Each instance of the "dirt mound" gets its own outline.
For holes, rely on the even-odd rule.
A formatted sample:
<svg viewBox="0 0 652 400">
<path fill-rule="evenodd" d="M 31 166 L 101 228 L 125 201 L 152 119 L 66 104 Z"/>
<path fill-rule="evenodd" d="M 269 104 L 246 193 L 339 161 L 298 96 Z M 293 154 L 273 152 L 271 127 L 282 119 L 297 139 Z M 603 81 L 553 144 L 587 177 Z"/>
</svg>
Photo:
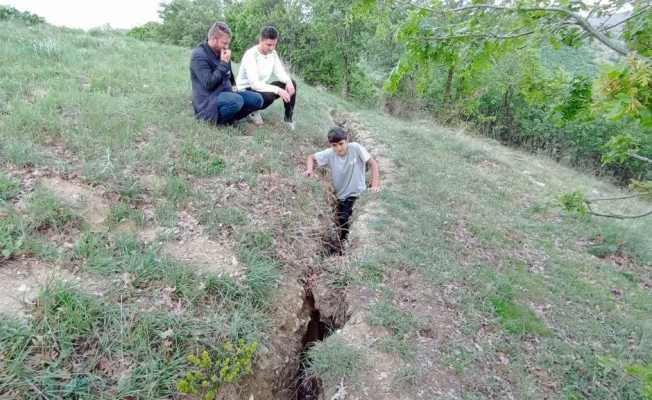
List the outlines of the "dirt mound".
<svg viewBox="0 0 652 400">
<path fill-rule="evenodd" d="M 197 267 L 202 272 L 220 275 L 225 274 L 234 277 L 238 277 L 244 274 L 245 269 L 236 258 L 232 250 L 228 247 L 203 236 L 199 236 L 183 241 L 174 241 L 166 243 L 163 251 L 176 259 Z"/>
<path fill-rule="evenodd" d="M 107 201 L 102 197 L 102 193 L 78 182 L 65 180 L 57 177 L 50 177 L 41 179 L 40 183 L 57 197 L 61 200 L 74 206 L 80 209 L 82 217 L 91 225 L 91 229 L 96 230 L 102 230 L 105 222 L 110 212 L 110 208 Z"/>
<path fill-rule="evenodd" d="M 76 283 L 87 286 L 89 281 L 83 280 L 81 276 L 74 274 L 58 265 L 44 262 L 37 259 L 29 258 L 8 261 L 0 266 L 0 313 L 25 317 L 29 306 L 37 297 L 41 288 L 51 281 L 60 280 L 67 282 Z M 88 288 L 100 295 L 102 284 L 94 280 L 96 288 Z"/>
</svg>

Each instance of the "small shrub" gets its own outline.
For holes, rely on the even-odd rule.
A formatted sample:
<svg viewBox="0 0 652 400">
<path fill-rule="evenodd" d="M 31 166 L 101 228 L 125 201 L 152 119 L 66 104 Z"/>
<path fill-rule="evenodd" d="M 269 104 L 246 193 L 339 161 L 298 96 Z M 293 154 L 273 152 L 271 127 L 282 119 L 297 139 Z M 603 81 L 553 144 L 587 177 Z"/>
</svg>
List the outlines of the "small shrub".
<svg viewBox="0 0 652 400">
<path fill-rule="evenodd" d="M 198 396 L 203 400 L 214 400 L 225 385 L 236 382 L 241 378 L 251 373 L 252 362 L 258 343 L 255 342 L 248 344 L 243 340 L 239 340 L 236 345 L 229 341 L 224 342 L 217 354 L 211 356 L 208 351 L 204 351 L 198 356 L 192 355 L 188 356 L 188 360 L 194 369 L 177 383 L 177 391 Z"/>
<path fill-rule="evenodd" d="M 586 200 L 584 193 L 580 191 L 576 191 L 569 193 L 565 193 L 560 196 L 559 201 L 562 209 L 572 215 L 575 215 L 582 218 L 587 218 L 589 215 L 589 210 L 585 200 Z"/>
<path fill-rule="evenodd" d="M 20 192 L 20 183 L 16 180 L 9 177 L 2 173 L 0 173 L 0 200 L 8 200 L 12 199 L 17 196 Z"/>
</svg>

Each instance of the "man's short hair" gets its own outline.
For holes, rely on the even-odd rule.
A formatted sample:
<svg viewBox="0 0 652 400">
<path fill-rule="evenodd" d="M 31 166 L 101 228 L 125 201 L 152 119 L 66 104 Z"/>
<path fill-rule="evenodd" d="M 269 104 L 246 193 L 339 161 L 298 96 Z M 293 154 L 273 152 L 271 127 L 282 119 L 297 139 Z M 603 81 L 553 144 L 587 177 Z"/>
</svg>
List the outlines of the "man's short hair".
<svg viewBox="0 0 652 400">
<path fill-rule="evenodd" d="M 233 36 L 229 27 L 226 23 L 221 21 L 216 21 L 211 27 L 208 32 L 207 36 L 208 40 L 219 36 L 225 34 L 229 36 Z"/>
<path fill-rule="evenodd" d="M 328 135 L 328 139 L 329 143 L 337 143 L 343 140 L 348 140 L 348 135 L 346 131 L 340 127 L 334 127 L 329 130 Z"/>
<path fill-rule="evenodd" d="M 271 39 L 274 40 L 278 39 L 279 35 L 278 31 L 275 27 L 271 26 L 265 26 L 261 31 L 260 36 L 261 40 Z"/>
</svg>

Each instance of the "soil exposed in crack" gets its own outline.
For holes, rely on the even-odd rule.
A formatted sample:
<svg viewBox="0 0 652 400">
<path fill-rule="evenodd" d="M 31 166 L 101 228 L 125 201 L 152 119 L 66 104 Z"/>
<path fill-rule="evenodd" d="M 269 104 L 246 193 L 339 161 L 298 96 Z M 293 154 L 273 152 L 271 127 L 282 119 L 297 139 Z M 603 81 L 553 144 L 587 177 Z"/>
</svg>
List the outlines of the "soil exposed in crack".
<svg viewBox="0 0 652 400">
<path fill-rule="evenodd" d="M 315 343 L 322 340 L 333 332 L 334 326 L 330 321 L 323 321 L 320 312 L 315 306 L 315 300 L 310 288 L 305 289 L 304 307 L 310 314 L 310 318 L 305 332 L 302 338 L 302 349 L 300 355 L 300 360 L 299 367 L 296 378 L 296 400 L 317 400 L 322 390 L 322 386 L 319 378 L 311 374 L 308 368 L 308 352 Z"/>
</svg>

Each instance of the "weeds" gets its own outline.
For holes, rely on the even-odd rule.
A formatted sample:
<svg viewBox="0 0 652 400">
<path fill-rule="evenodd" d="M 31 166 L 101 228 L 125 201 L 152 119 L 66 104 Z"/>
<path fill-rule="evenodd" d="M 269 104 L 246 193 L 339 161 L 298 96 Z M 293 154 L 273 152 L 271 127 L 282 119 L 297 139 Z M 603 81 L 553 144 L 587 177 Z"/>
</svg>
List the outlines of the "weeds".
<svg viewBox="0 0 652 400">
<path fill-rule="evenodd" d="M 308 362 L 307 375 L 320 377 L 325 381 L 331 384 L 338 381 L 343 378 L 355 380 L 360 369 L 363 358 L 362 352 L 358 349 L 346 343 L 343 339 L 336 335 L 332 335 L 323 341 L 317 342 L 308 350 Z"/>
<path fill-rule="evenodd" d="M 42 231 L 48 229 L 61 230 L 69 225 L 79 225 L 81 222 L 81 218 L 73 212 L 70 206 L 69 206 L 57 198 L 50 192 L 43 188 L 39 188 L 30 196 L 27 212 L 30 229 Z"/>
<path fill-rule="evenodd" d="M 188 359 L 194 370 L 186 374 L 184 378 L 177 383 L 177 388 L 180 392 L 199 396 L 203 400 L 215 400 L 223 386 L 234 383 L 243 377 L 251 373 L 252 360 L 258 346 L 257 342 L 247 344 L 243 339 L 234 344 L 229 341 L 224 342 L 217 353 L 212 356 L 205 349 L 199 356 L 189 355 Z"/>
<path fill-rule="evenodd" d="M 7 176 L 4 173 L 0 172 L 0 201 L 5 201 L 10 200 L 16 197 L 20 192 L 20 183 L 16 180 Z"/>
<path fill-rule="evenodd" d="M 202 213 L 199 220 L 201 224 L 205 226 L 210 232 L 217 233 L 226 225 L 235 226 L 240 226 L 245 225 L 249 222 L 248 217 L 244 211 L 236 207 L 220 207 L 216 208 L 207 208 Z"/>
<path fill-rule="evenodd" d="M 206 149 L 196 147 L 188 144 L 183 151 L 184 168 L 189 174 L 200 177 L 213 176 L 222 172 L 225 167 L 225 162 L 222 158 L 211 155 Z"/>
<path fill-rule="evenodd" d="M 26 238 L 26 234 L 24 221 L 16 214 L 10 210 L 8 215 L 3 215 L 0 219 L 0 260 L 5 260 L 10 258 L 22 249 Z M 0 210 L 0 215 L 4 212 Z"/>
<path fill-rule="evenodd" d="M 168 200 L 177 205 L 179 205 L 184 202 L 190 197 L 192 192 L 190 187 L 186 180 L 181 177 L 177 176 L 169 176 L 166 181 L 164 189 L 164 194 Z"/>
</svg>

